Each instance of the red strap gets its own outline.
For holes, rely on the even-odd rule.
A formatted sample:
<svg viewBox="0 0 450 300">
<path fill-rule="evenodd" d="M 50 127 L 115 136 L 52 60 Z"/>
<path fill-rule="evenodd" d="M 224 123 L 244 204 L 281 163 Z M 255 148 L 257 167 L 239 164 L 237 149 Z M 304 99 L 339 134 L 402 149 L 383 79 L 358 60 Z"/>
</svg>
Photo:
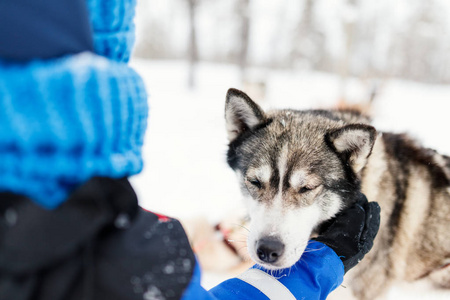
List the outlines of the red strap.
<svg viewBox="0 0 450 300">
<path fill-rule="evenodd" d="M 170 218 L 164 215 L 156 213 L 152 211 L 148 210 L 144 208 L 141 208 L 144 210 L 157 216 L 158 217 L 158 221 L 161 222 L 167 222 L 171 220 Z"/>
</svg>

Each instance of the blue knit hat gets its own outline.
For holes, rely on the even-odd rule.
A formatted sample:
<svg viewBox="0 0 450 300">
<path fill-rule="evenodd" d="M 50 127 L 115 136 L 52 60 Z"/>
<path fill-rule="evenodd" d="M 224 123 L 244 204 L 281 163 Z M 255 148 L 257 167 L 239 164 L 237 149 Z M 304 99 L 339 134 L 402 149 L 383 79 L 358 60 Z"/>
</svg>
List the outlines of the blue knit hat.
<svg viewBox="0 0 450 300">
<path fill-rule="evenodd" d="M 93 31 L 94 47 L 97 54 L 102 55 L 114 60 L 124 62 L 128 62 L 135 40 L 135 27 L 133 22 L 136 2 L 136 0 L 87 0 L 87 5 L 90 12 L 91 24 Z"/>
<path fill-rule="evenodd" d="M 0 60 L 0 192 L 5 191 L 25 195 L 46 208 L 54 208 L 64 201 L 73 189 L 94 176 L 101 176 L 117 178 L 137 174 L 143 167 L 141 152 L 148 114 L 147 97 L 143 82 L 137 73 L 127 66 L 134 38 L 134 28 L 133 21 L 135 0 L 87 0 L 94 37 L 94 48 L 96 53 L 86 52 L 55 59 L 37 60 L 21 64 Z"/>
</svg>

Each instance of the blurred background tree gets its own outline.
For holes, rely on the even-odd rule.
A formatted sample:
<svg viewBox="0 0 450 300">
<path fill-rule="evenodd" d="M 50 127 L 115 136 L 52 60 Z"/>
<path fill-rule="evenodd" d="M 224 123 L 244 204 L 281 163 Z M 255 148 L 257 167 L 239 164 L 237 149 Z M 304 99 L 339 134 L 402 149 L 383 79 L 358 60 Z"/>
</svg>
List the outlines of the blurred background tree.
<svg viewBox="0 0 450 300">
<path fill-rule="evenodd" d="M 235 64 L 240 70 L 242 84 L 253 80 L 248 70 L 253 67 L 322 71 L 339 75 L 342 82 L 341 98 L 345 98 L 346 82 L 350 75 L 379 83 L 392 77 L 432 83 L 450 83 L 450 75 L 450 4 L 449 0 L 283 0 L 275 1 L 253 0 L 155 0 L 151 1 L 141 0 L 138 9 L 138 37 L 135 57 L 156 59 L 182 59 L 188 62 L 188 86 L 195 87 L 195 67 L 198 61 Z"/>
</svg>

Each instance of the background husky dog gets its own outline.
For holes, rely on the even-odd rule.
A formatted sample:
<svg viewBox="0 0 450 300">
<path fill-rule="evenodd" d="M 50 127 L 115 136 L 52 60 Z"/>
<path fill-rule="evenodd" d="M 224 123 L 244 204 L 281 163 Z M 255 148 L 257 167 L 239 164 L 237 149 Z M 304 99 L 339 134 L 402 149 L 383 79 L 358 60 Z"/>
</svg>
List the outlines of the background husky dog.
<svg viewBox="0 0 450 300">
<path fill-rule="evenodd" d="M 311 110 L 307 111 L 279 110 L 265 112 L 244 93 L 231 88 L 227 94 L 225 116 L 229 142 L 228 163 L 238 176 L 250 218 L 248 241 L 248 251 L 254 261 L 269 269 L 290 268 L 308 248 L 308 241 L 315 228 L 348 205 L 355 194 L 362 189 L 370 201 L 377 201 L 381 207 L 381 227 L 372 250 L 361 263 L 347 275 L 348 284 L 359 299 L 373 299 L 380 295 L 395 281 L 413 281 L 426 278 L 441 288 L 450 288 L 450 184 L 450 158 L 421 147 L 404 135 L 378 133 L 369 123 L 369 119 L 355 111 Z"/>
</svg>

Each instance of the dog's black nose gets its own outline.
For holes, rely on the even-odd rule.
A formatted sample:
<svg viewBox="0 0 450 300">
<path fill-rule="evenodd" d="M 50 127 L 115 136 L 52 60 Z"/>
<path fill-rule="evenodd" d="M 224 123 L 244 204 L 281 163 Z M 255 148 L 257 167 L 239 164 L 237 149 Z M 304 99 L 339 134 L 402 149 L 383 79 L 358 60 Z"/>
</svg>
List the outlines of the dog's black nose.
<svg viewBox="0 0 450 300">
<path fill-rule="evenodd" d="M 257 255 L 261 261 L 267 262 L 268 263 L 272 263 L 276 262 L 283 253 L 284 251 L 284 244 L 280 241 L 277 239 L 261 238 L 257 243 Z"/>
</svg>

